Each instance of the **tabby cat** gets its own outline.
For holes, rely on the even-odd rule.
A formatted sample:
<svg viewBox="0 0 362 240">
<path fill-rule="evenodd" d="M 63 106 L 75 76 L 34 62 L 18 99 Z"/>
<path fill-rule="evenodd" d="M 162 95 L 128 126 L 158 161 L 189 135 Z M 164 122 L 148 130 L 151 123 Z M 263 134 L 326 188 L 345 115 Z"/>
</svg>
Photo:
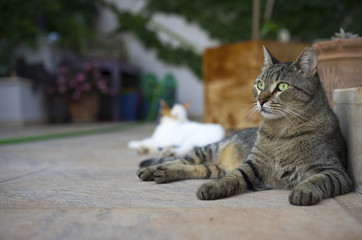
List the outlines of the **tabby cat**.
<svg viewBox="0 0 362 240">
<path fill-rule="evenodd" d="M 323 199 L 350 192 L 353 188 L 352 183 L 346 172 L 346 147 L 336 117 L 329 106 L 317 72 L 317 51 L 312 48 L 305 48 L 294 63 L 281 63 L 268 52 L 264 46 L 264 63 L 261 74 L 256 78 L 253 90 L 255 102 L 253 111 L 257 110 L 262 114 L 263 119 L 258 129 L 249 129 L 243 130 L 216 143 L 208 145 L 202 148 L 195 148 L 193 152 L 178 158 L 162 158 L 158 160 L 156 165 L 149 165 L 155 163 L 154 159 L 143 161 L 137 175 L 144 181 L 155 181 L 157 184 L 186 179 L 216 179 L 201 186 L 196 193 L 197 197 L 202 200 L 209 200 L 223 198 L 251 190 L 284 189 L 290 189 L 289 202 L 294 205 L 313 205 Z"/>
</svg>

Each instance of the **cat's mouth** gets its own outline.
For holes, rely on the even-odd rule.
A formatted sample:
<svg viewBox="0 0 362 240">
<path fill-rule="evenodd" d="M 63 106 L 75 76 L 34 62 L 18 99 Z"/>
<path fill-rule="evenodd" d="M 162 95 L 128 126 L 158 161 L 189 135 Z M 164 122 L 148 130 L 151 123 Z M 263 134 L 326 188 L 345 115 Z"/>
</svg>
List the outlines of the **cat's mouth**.
<svg viewBox="0 0 362 240">
<path fill-rule="evenodd" d="M 261 113 L 264 118 L 278 118 L 280 114 L 278 114 L 278 110 L 271 106 L 270 105 L 269 103 L 262 104 L 258 101 L 256 105 L 256 110 Z"/>
<path fill-rule="evenodd" d="M 268 107 L 260 106 L 258 109 L 258 110 L 262 115 L 265 118 L 274 118 L 278 116 L 277 112 L 275 110 L 267 108 Z"/>
</svg>

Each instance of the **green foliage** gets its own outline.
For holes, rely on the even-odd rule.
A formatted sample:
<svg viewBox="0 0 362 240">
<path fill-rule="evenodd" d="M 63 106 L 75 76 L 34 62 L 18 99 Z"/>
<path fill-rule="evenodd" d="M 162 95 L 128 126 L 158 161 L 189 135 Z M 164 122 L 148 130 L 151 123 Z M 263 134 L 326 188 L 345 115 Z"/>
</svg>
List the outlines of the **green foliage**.
<svg viewBox="0 0 362 240">
<path fill-rule="evenodd" d="M 146 48 L 151 48 L 157 50 L 158 57 L 166 62 L 177 65 L 184 65 L 189 67 L 197 76 L 201 77 L 201 56 L 195 53 L 192 49 L 182 46 L 178 48 L 174 48 L 169 44 L 161 42 L 158 38 L 155 31 L 152 31 L 147 28 L 147 25 L 149 21 L 149 17 L 141 14 L 135 14 L 123 11 L 120 11 L 114 7 L 112 8 L 114 12 L 118 15 L 119 27 L 116 31 L 121 32 L 127 31 L 131 31 L 142 41 Z"/>
<path fill-rule="evenodd" d="M 361 33 L 362 27 L 362 3 L 358 0 L 332 0 L 328 1 L 322 0 L 301 0 L 297 1 L 283 0 L 275 0 L 271 22 L 265 22 L 262 18 L 266 5 L 267 0 L 261 0 L 261 28 L 265 38 L 275 38 L 277 30 L 281 28 L 287 28 L 291 33 L 292 39 L 304 41 L 311 41 L 319 38 L 329 38 L 341 27 L 352 32 Z M 207 0 L 199 0 L 191 3 L 189 0 L 172 0 L 164 1 L 150 0 L 146 8 L 150 14 L 157 12 L 173 13 L 183 16 L 190 22 L 196 22 L 210 33 L 211 37 L 221 40 L 224 43 L 229 43 L 251 39 L 252 1 L 228 0 L 229 1 Z"/>
<path fill-rule="evenodd" d="M 172 14 L 170 13 L 181 15 L 191 22 L 197 22 L 202 28 L 207 30 L 212 38 L 220 39 L 224 43 L 229 43 L 243 40 L 251 39 L 251 26 L 252 4 L 251 0 L 247 1 L 233 0 L 224 1 L 214 0 L 200 0 L 191 2 L 187 0 L 172 0 L 164 1 L 150 0 L 146 8 L 150 13 L 161 12 Z"/>
<path fill-rule="evenodd" d="M 154 31 L 148 30 L 146 26 L 152 14 L 159 12 L 170 14 L 176 14 L 182 16 L 188 21 L 197 23 L 208 32 L 211 37 L 219 40 L 223 43 L 231 43 L 251 39 L 252 4 L 252 0 L 245 1 L 235 0 L 222 1 L 216 0 L 200 0 L 196 1 L 182 0 L 169 0 L 165 1 L 155 0 L 149 0 L 143 13 L 139 14 L 133 14 L 117 10 L 121 27 L 117 30 L 122 31 L 131 31 L 144 43 L 146 47 L 156 49 L 160 58 L 165 61 L 176 64 L 183 64 L 188 66 L 199 76 L 201 76 L 201 57 L 189 49 L 184 47 L 175 49 L 170 46 L 159 41 Z M 301 0 L 297 1 L 283 0 L 275 0 L 274 10 L 270 21 L 264 21 L 263 16 L 267 0 L 262 0 L 260 9 L 261 23 L 260 29 L 262 37 L 268 39 L 275 39 L 279 29 L 284 28 L 289 30 L 293 40 L 308 41 L 324 38 L 328 39 L 341 27 L 349 31 L 361 34 L 362 26 L 362 4 L 357 0 L 332 0 L 328 1 L 324 0 Z"/>
<path fill-rule="evenodd" d="M 77 52 L 81 52 L 86 49 L 88 41 L 93 38 L 94 30 L 93 24 L 99 5 L 104 1 L 100 0 L 28 0 L 24 1 L 18 0 L 8 0 L 4 1 L 0 1 L 0 52 L 1 50 L 0 64 L 8 64 L 10 60 L 14 48 L 21 43 L 26 43 L 34 46 L 40 36 L 46 36 L 53 31 L 60 35 L 60 44 Z"/>
<path fill-rule="evenodd" d="M 361 17 L 362 7 L 361 2 L 357 0 L 333 0 L 329 1 L 321 0 L 308 1 L 308 0 L 293 1 L 293 5 L 289 0 L 276 0 L 272 20 L 275 21 L 280 28 L 287 28 L 290 32 L 293 39 L 305 41 L 310 41 L 323 38 L 330 39 L 334 32 L 338 31 L 341 27 L 349 31 L 361 33 L 362 28 L 362 15 Z"/>
</svg>

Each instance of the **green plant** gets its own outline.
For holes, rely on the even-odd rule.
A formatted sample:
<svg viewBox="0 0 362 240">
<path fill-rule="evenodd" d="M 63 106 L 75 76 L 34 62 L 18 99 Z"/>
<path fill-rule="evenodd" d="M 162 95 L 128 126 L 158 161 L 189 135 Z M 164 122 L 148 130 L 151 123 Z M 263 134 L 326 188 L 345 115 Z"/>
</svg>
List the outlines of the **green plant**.
<svg viewBox="0 0 362 240">
<path fill-rule="evenodd" d="M 143 43 L 147 48 L 152 48 L 157 50 L 158 57 L 166 62 L 177 65 L 184 65 L 189 67 L 197 76 L 201 77 L 201 58 L 200 54 L 196 53 L 192 46 L 185 44 L 184 43 L 181 47 L 175 48 L 169 44 L 161 42 L 157 36 L 156 31 L 151 30 L 146 26 L 150 22 L 150 18 L 146 15 L 141 13 L 137 14 L 119 10 L 113 6 L 112 8 L 118 17 L 119 26 L 116 32 L 121 32 L 130 31 L 134 33 Z M 172 35 L 176 33 L 171 32 Z"/>
<path fill-rule="evenodd" d="M 153 0 L 149 0 L 143 11 L 136 13 L 132 13 L 120 10 L 113 6 L 114 12 L 118 15 L 119 25 L 118 32 L 127 31 L 133 32 L 143 43 L 146 47 L 155 49 L 158 53 L 159 58 L 169 63 L 185 65 L 189 67 L 195 74 L 201 77 L 201 73 L 202 59 L 199 53 L 195 52 L 192 47 L 182 43 L 178 36 L 171 32 L 170 36 L 182 44 L 179 48 L 172 47 L 166 43 L 159 42 L 156 31 L 148 29 L 153 14 L 160 12 L 168 14 L 176 14 L 182 16 L 189 22 L 198 23 L 201 27 L 207 31 L 212 38 L 220 40 L 224 44 L 231 43 L 251 39 L 252 4 L 252 0 L 247 1 L 231 0 L 227 1 L 211 0 L 200 0 L 191 2 L 187 0 L 171 0 L 165 1 Z M 362 6 L 359 1 L 353 0 L 333 0 L 331 1 L 319 0 L 312 1 L 308 0 L 292 1 L 288 0 L 275 0 L 272 13 L 266 18 L 261 19 L 261 36 L 266 39 L 275 39 L 277 35 L 278 30 L 284 28 L 289 30 L 291 34 L 292 40 L 309 41 L 320 38 L 328 38 L 334 31 L 340 27 L 356 32 L 361 31 L 362 27 Z M 261 1 L 261 13 L 266 10 L 267 0 Z"/>
<path fill-rule="evenodd" d="M 301 0 L 297 1 L 283 0 L 275 0 L 272 14 L 270 19 L 262 19 L 260 28 L 265 30 L 266 34 L 263 38 L 275 38 L 277 30 L 281 28 L 286 28 L 291 32 L 292 38 L 296 40 L 309 41 L 319 38 L 327 38 L 341 27 L 353 32 L 361 33 L 362 25 L 362 4 L 356 0 L 334 0 L 330 1 L 320 0 Z M 203 28 L 208 31 L 211 37 L 221 40 L 224 43 L 229 43 L 251 39 L 252 0 L 247 1 L 231 0 L 226 1 L 210 0 L 201 0 L 195 1 L 191 4 L 189 0 L 171 0 L 165 1 L 149 0 L 145 10 L 150 14 L 160 12 L 184 16 L 188 21 L 197 23 Z M 261 12 L 265 11 L 267 0 L 261 0 Z"/>
<path fill-rule="evenodd" d="M 53 36 L 59 36 L 59 41 L 60 45 L 77 52 L 82 52 L 86 50 L 89 40 L 93 38 L 95 32 L 94 25 L 95 18 L 99 6 L 103 4 L 103 0 L 64 0 L 60 1 L 38 0 L 29 0 L 25 1 L 17 0 L 8 0 L 6 1 L 0 1 L 0 66 L 9 66 L 12 62 L 12 57 L 14 50 L 19 44 L 24 43 L 32 46 L 36 46 L 39 37 L 48 35 L 53 33 Z"/>
<path fill-rule="evenodd" d="M 338 39 L 349 38 L 358 38 L 359 36 L 358 34 L 354 34 L 350 32 L 345 32 L 343 28 L 340 28 L 340 32 L 336 32 L 334 36 L 332 36 L 332 40 Z"/>
</svg>

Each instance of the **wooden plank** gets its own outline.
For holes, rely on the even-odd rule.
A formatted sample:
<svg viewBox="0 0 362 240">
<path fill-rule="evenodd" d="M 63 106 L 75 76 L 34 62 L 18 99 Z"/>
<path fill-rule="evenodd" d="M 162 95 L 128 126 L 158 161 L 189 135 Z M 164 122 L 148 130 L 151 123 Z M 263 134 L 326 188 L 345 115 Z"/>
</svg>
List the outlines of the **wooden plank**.
<svg viewBox="0 0 362 240">
<path fill-rule="evenodd" d="M 260 72 L 263 64 L 263 59 L 262 46 L 265 45 L 274 55 L 282 61 L 294 61 L 302 50 L 310 44 L 302 43 L 288 43 L 288 44 L 270 41 L 252 41 L 226 45 L 215 48 L 210 48 L 205 51 L 203 61 L 205 97 L 205 107 L 204 122 L 217 123 L 222 125 L 226 128 L 238 129 L 257 126 L 260 123 L 261 117 L 258 112 L 249 118 L 249 114 L 254 102 L 252 91 L 254 81 Z"/>
</svg>

